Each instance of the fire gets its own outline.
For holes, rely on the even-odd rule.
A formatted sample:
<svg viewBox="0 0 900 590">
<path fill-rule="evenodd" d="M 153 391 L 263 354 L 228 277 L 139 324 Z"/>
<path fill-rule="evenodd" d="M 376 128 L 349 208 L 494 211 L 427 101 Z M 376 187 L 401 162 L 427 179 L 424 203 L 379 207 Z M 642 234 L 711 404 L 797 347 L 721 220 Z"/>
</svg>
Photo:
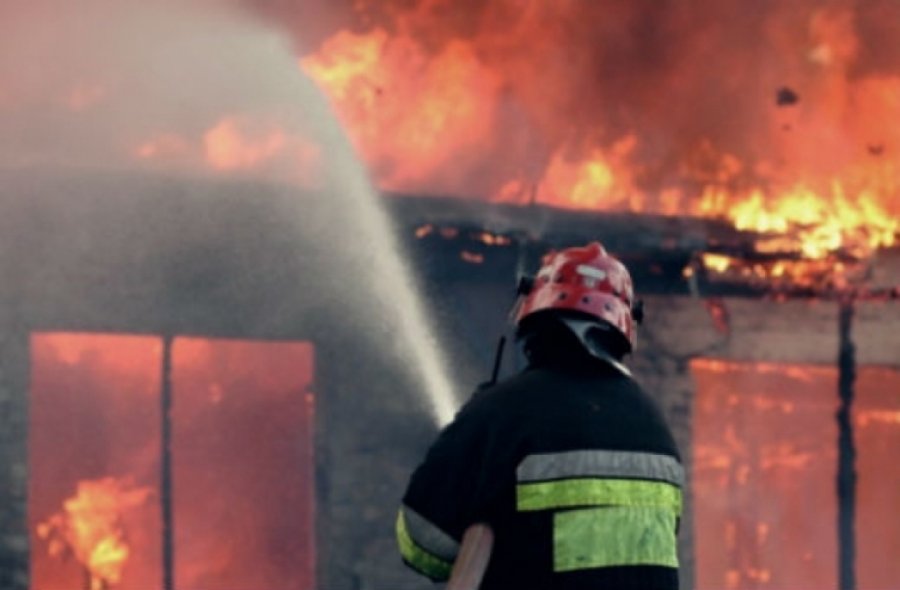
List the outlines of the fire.
<svg viewBox="0 0 900 590">
<path fill-rule="evenodd" d="M 218 170 L 250 169 L 262 162 L 270 159 L 284 149 L 286 142 L 285 134 L 277 129 L 259 137 L 248 137 L 244 135 L 234 119 L 224 119 L 204 134 L 203 142 L 206 160 L 211 167 Z"/>
<path fill-rule="evenodd" d="M 432 224 L 425 224 L 416 228 L 413 233 L 417 239 L 424 239 L 435 234 L 445 240 L 455 240 L 461 237 L 464 239 L 479 243 L 489 247 L 507 247 L 513 244 L 513 238 L 508 235 L 506 235 L 485 230 L 460 230 L 460 228 L 452 226 L 436 226 Z M 462 258 L 470 262 L 476 255 L 473 253 L 463 254 Z M 480 258 L 479 262 L 483 262 L 483 255 L 477 254 Z"/>
<path fill-rule="evenodd" d="M 432 56 L 415 40 L 404 34 L 392 36 L 381 27 L 364 34 L 341 31 L 325 42 L 320 52 L 301 59 L 300 66 L 325 89 L 348 127 L 350 137 L 376 174 L 381 188 L 387 190 L 408 190 L 410 186 L 424 186 L 447 174 L 449 161 L 463 153 L 477 153 L 481 142 L 486 141 L 490 134 L 495 108 L 490 98 L 497 90 L 497 81 L 483 65 L 472 47 L 462 42 L 450 42 L 436 55 Z"/>
<path fill-rule="evenodd" d="M 563 208 L 642 211 L 645 207 L 645 196 L 635 188 L 633 176 L 627 164 L 629 156 L 637 144 L 636 136 L 629 134 L 613 144 L 608 152 L 593 147 L 585 159 L 573 159 L 566 149 L 560 149 L 552 157 L 542 179 L 537 186 L 535 202 Z M 511 185 L 507 183 L 494 200 L 521 200 L 521 195 L 510 190 Z"/>
<path fill-rule="evenodd" d="M 464 261 L 471 264 L 482 264 L 484 261 L 484 255 L 479 253 L 471 252 L 466 250 L 460 251 L 460 258 Z"/>
<path fill-rule="evenodd" d="M 48 544 L 48 553 L 54 557 L 73 556 L 86 570 L 90 577 L 91 590 L 101 590 L 119 583 L 130 552 L 122 517 L 130 511 L 143 505 L 153 493 L 148 487 L 137 487 L 127 480 L 109 477 L 96 480 L 83 480 L 78 482 L 76 494 L 63 502 L 63 509 L 37 525 L 37 536 Z"/>
<path fill-rule="evenodd" d="M 513 241 L 507 236 L 486 231 L 482 231 L 473 236 L 474 239 L 488 246 L 509 246 Z"/>
<path fill-rule="evenodd" d="M 806 286 L 822 284 L 819 268 L 868 259 L 879 249 L 896 246 L 900 213 L 900 128 L 889 123 L 900 119 L 900 11 L 894 0 L 873 0 L 863 3 L 771 3 L 753 12 L 738 0 L 726 0 L 654 11 L 643 4 L 609 0 L 556 2 L 409 0 L 402 2 L 349 2 L 343 23 L 284 14 L 283 22 L 300 41 L 316 40 L 287 61 L 287 68 L 300 67 L 324 91 L 379 189 L 394 192 L 449 195 L 573 209 L 720 218 L 742 231 L 759 233 L 751 254 L 767 254 L 771 264 L 739 256 L 706 270 Z M 257 88 L 246 71 L 218 81 L 195 75 L 171 75 L 172 80 L 203 79 L 208 91 L 228 98 L 224 104 L 191 117 L 181 116 L 182 101 L 159 111 L 160 122 L 130 114 L 128 92 L 136 88 L 152 100 L 142 107 L 153 113 L 160 106 L 146 67 L 129 69 L 138 79 L 68 65 L 53 83 L 23 92 L 16 83 L 0 91 L 0 105 L 39 95 L 87 126 L 106 113 L 141 124 L 136 130 L 115 137 L 143 164 L 175 165 L 218 174 L 270 173 L 309 185 L 324 157 L 285 114 L 305 110 L 291 98 L 271 102 L 280 84 Z M 11 59 L 9 80 L 17 82 L 21 64 Z M 113 118 L 108 126 L 117 134 L 123 122 Z M 168 53 L 167 70 L 182 65 Z M 836 282 L 853 283 L 853 276 L 844 272 Z M 251 36 L 253 50 L 264 45 Z"/>
<path fill-rule="evenodd" d="M 823 195 L 801 185 L 784 193 L 774 200 L 766 198 L 758 191 L 733 205 L 728 212 L 738 229 L 747 229 L 765 233 L 789 235 L 793 233 L 794 245 L 788 247 L 805 258 L 820 258 L 844 248 L 851 254 L 863 257 L 879 247 L 889 247 L 895 244 L 900 224 L 878 201 L 875 195 L 864 190 L 851 199 L 847 197 L 841 183 L 837 181 L 833 184 L 830 195 Z M 765 252 L 764 244 L 760 249 Z"/>
<path fill-rule="evenodd" d="M 690 370 L 696 384 L 693 435 L 694 447 L 692 481 L 695 498 L 704 498 L 695 510 L 696 587 L 701 588 L 815 588 L 838 587 L 833 570 L 819 566 L 836 552 L 838 539 L 833 524 L 838 511 L 837 495 L 821 491 L 834 489 L 838 458 L 835 413 L 838 404 L 838 369 L 829 366 L 739 362 L 700 358 L 690 361 Z M 885 465 L 893 464 L 892 450 L 900 436 L 900 399 L 883 393 L 896 387 L 900 371 L 861 366 L 856 374 L 854 412 L 857 484 L 857 517 L 859 523 L 882 523 L 883 516 L 878 507 L 894 500 L 900 488 L 895 477 L 885 476 Z M 897 576 L 895 562 L 884 556 L 894 554 L 893 531 L 874 525 L 858 527 L 859 588 L 891 587 Z"/>
<path fill-rule="evenodd" d="M 808 285 L 822 281 L 807 261 L 837 262 L 868 259 L 875 250 L 896 245 L 900 224 L 900 132 L 885 123 L 900 118 L 900 69 L 885 56 L 899 54 L 896 8 L 880 2 L 870 8 L 826 7 L 807 1 L 789 12 L 773 5 L 756 23 L 711 18 L 717 24 L 610 2 L 527 4 L 498 0 L 469 13 L 443 0 L 418 0 L 398 6 L 357 3 L 360 25 L 337 31 L 301 60 L 301 66 L 325 91 L 381 189 L 414 193 L 477 195 L 497 201 L 579 209 L 625 211 L 725 219 L 741 230 L 760 233 L 754 253 L 780 255 L 779 264 L 753 266 L 734 260 L 707 268 L 716 274 L 732 269 L 758 277 Z M 744 4 L 724 2 L 709 7 L 730 15 Z M 652 35 L 639 39 L 626 32 L 643 28 Z"/>
<path fill-rule="evenodd" d="M 421 239 L 426 237 L 432 234 L 434 230 L 434 226 L 430 224 L 426 224 L 417 228 L 414 233 L 415 233 L 416 238 Z"/>
<path fill-rule="evenodd" d="M 862 191 L 852 199 L 848 198 L 840 182 L 835 181 L 827 197 L 799 184 L 773 200 L 758 190 L 728 206 L 727 215 L 738 229 L 757 232 L 764 236 L 755 242 L 755 253 L 779 255 L 791 261 L 773 259 L 769 264 L 746 264 L 726 256 L 709 254 L 703 256 L 704 267 L 722 275 L 733 268 L 746 276 L 755 276 L 769 280 L 788 280 L 798 285 L 811 286 L 834 280 L 840 281 L 839 287 L 856 279 L 846 263 L 867 260 L 876 249 L 895 246 L 900 228 L 900 220 L 881 205 L 873 192 Z M 713 207 L 707 203 L 707 211 Z"/>
<path fill-rule="evenodd" d="M 225 116 L 203 132 L 202 137 L 190 137 L 172 132 L 163 132 L 137 145 L 133 152 L 134 156 L 140 160 L 195 164 L 220 173 L 235 172 L 247 172 L 263 169 L 270 169 L 304 185 L 314 184 L 319 170 L 320 156 L 318 147 L 301 135 L 289 133 L 273 123 L 264 122 L 254 118 L 235 116 Z"/>
</svg>

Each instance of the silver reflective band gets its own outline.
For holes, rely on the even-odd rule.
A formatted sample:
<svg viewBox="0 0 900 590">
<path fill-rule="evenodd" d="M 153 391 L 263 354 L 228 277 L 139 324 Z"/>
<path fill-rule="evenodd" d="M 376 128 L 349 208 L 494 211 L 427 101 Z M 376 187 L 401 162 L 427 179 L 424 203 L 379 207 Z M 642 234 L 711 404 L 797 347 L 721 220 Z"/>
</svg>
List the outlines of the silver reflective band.
<svg viewBox="0 0 900 590">
<path fill-rule="evenodd" d="M 418 546 L 437 557 L 445 561 L 454 562 L 459 550 L 459 544 L 450 536 L 406 505 L 402 505 L 401 508 L 409 535 Z"/>
<path fill-rule="evenodd" d="M 576 270 L 580 275 L 598 280 L 602 280 L 606 278 L 607 274 L 604 270 L 582 264 L 577 267 Z"/>
<path fill-rule="evenodd" d="M 662 481 L 682 486 L 684 478 L 684 471 L 682 466 L 674 457 L 655 453 L 601 450 L 582 450 L 559 453 L 532 455 L 525 458 L 517 467 L 517 478 L 519 482 L 530 482 L 582 477 L 616 477 L 645 479 Z"/>
</svg>

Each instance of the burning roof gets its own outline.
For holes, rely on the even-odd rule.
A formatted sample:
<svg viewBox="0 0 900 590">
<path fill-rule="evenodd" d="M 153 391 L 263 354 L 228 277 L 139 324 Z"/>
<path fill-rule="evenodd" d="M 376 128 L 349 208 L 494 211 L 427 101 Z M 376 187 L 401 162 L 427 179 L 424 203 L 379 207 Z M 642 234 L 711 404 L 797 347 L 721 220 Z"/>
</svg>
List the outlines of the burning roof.
<svg viewBox="0 0 900 590">
<path fill-rule="evenodd" d="M 705 261 L 713 273 L 736 267 L 741 272 L 807 287 L 822 283 L 816 264 L 833 269 L 896 243 L 900 207 L 897 133 L 882 123 L 900 117 L 900 43 L 893 41 L 900 18 L 896 3 L 772 5 L 750 13 L 743 2 L 686 3 L 664 7 L 614 1 L 525 3 L 497 0 L 485 3 L 423 0 L 356 4 L 356 18 L 302 58 L 301 65 L 325 90 L 380 187 L 401 192 L 476 195 L 495 201 L 567 208 L 720 218 L 758 235 L 745 266 L 729 250 Z"/>
</svg>

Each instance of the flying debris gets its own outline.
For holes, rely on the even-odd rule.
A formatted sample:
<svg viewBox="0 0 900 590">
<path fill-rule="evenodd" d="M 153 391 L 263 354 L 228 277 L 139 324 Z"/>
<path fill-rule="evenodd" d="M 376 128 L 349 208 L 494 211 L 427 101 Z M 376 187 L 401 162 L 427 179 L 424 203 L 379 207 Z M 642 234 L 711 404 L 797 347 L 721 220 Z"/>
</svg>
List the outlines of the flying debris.
<svg viewBox="0 0 900 590">
<path fill-rule="evenodd" d="M 799 95 L 792 89 L 786 86 L 779 88 L 776 94 L 776 104 L 780 107 L 784 107 L 796 105 L 799 101 Z"/>
</svg>

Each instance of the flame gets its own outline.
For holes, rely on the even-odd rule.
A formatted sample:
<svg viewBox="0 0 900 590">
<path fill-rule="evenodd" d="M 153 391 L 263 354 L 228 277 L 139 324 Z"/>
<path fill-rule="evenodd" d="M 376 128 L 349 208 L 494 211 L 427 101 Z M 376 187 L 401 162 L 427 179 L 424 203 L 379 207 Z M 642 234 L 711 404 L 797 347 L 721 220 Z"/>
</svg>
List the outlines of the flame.
<svg viewBox="0 0 900 590">
<path fill-rule="evenodd" d="M 245 172 L 269 168 L 305 185 L 314 184 L 320 165 L 320 149 L 303 136 L 288 133 L 275 124 L 244 116 L 226 116 L 204 131 L 200 137 L 190 137 L 174 132 L 163 132 L 140 143 L 133 150 L 134 157 L 144 160 L 155 160 L 161 162 L 191 163 L 219 173 Z"/>
<path fill-rule="evenodd" d="M 127 480 L 109 477 L 96 480 L 83 480 L 78 482 L 76 494 L 63 502 L 63 509 L 37 525 L 37 536 L 48 543 L 48 553 L 55 558 L 71 554 L 85 567 L 90 576 L 92 590 L 99 590 L 119 583 L 130 553 L 122 518 L 130 511 L 143 505 L 153 492 L 149 487 L 137 487 Z"/>
<path fill-rule="evenodd" d="M 466 250 L 460 251 L 460 258 L 464 261 L 471 264 L 482 264 L 484 261 L 484 255 L 479 253 L 471 252 Z"/>
<path fill-rule="evenodd" d="M 893 246 L 900 231 L 900 221 L 878 202 L 877 196 L 872 191 L 861 191 L 849 199 L 840 181 L 834 181 L 829 194 L 818 193 L 803 185 L 799 185 L 773 198 L 768 198 L 759 190 L 753 191 L 750 195 L 731 204 L 727 213 L 737 228 L 789 237 L 775 242 L 759 244 L 758 251 L 773 250 L 796 253 L 807 259 L 822 258 L 841 249 L 861 258 L 869 255 L 873 249 Z"/>
<path fill-rule="evenodd" d="M 462 232 L 459 228 L 452 226 L 447 226 L 437 227 L 432 224 L 425 224 L 416 228 L 413 232 L 414 236 L 418 239 L 423 239 L 436 233 L 437 235 L 446 240 L 454 240 L 460 237 L 461 233 L 467 239 L 491 247 L 504 247 L 509 246 L 513 243 L 513 239 L 509 236 L 484 230 L 478 231 L 466 231 Z M 465 251 L 461 255 L 462 259 L 468 262 L 474 262 L 481 263 L 484 259 L 484 255 Z"/>
<path fill-rule="evenodd" d="M 443 0 L 419 0 L 385 7 L 356 3 L 360 25 L 339 30 L 301 60 L 301 67 L 323 88 L 381 189 L 414 193 L 478 195 L 495 201 L 576 209 L 627 211 L 724 219 L 740 230 L 759 233 L 753 253 L 775 254 L 776 264 L 755 264 L 738 259 L 706 258 L 714 275 L 735 270 L 740 277 L 805 286 L 853 283 L 851 264 L 834 273 L 837 263 L 868 260 L 877 249 L 896 246 L 900 224 L 900 131 L 886 123 L 900 118 L 900 69 L 875 56 L 897 54 L 896 44 L 888 46 L 860 33 L 877 30 L 884 41 L 898 37 L 889 7 L 822 6 L 808 1 L 789 12 L 773 6 L 749 32 L 735 23 L 705 27 L 702 19 L 678 20 L 676 16 L 613 3 L 521 3 L 499 0 L 470 14 Z M 657 38 L 632 40 L 626 31 L 646 25 Z M 609 42 L 596 33 L 610 22 Z M 662 46 L 666 57 L 651 57 Z"/>
<path fill-rule="evenodd" d="M 416 228 L 415 233 L 416 238 L 421 239 L 426 237 L 432 234 L 434 230 L 434 226 L 430 224 L 426 224 Z"/>
<path fill-rule="evenodd" d="M 249 137 L 244 134 L 234 119 L 223 119 L 217 125 L 206 132 L 203 139 L 206 160 L 211 167 L 218 170 L 228 170 L 251 169 L 261 162 L 269 160 L 283 150 L 286 142 L 285 134 L 277 129 L 258 137 Z"/>
<path fill-rule="evenodd" d="M 772 254 L 772 265 L 740 256 L 706 267 L 710 274 L 804 286 L 847 286 L 865 276 L 863 267 L 878 249 L 896 246 L 900 220 L 900 128 L 889 123 L 900 119 L 900 19 L 891 0 L 862 3 L 771 3 L 748 19 L 744 5 L 736 0 L 708 3 L 705 11 L 680 7 L 654 11 L 639 3 L 494 1 L 471 6 L 466 1 L 412 0 L 401 2 L 353 2 L 341 29 L 323 30 L 318 18 L 286 19 L 301 39 L 322 39 L 296 61 L 328 97 L 379 188 L 383 191 L 471 196 L 502 202 L 599 211 L 621 211 L 725 219 L 742 231 L 759 233 L 751 254 Z M 191 122 L 190 130 L 162 128 L 127 139 L 132 157 L 145 163 L 174 164 L 219 174 L 282 171 L 293 180 L 309 185 L 321 159 L 318 148 L 274 112 L 237 112 L 231 102 L 227 109 Z M 125 89 L 122 80 L 67 77 L 47 90 L 54 104 L 78 113 L 103 111 Z M 0 90 L 0 106 L 16 100 L 21 91 L 14 85 Z"/>
<path fill-rule="evenodd" d="M 627 165 L 628 157 L 637 145 L 637 137 L 630 133 L 613 144 L 608 152 L 593 147 L 585 159 L 572 159 L 565 148 L 558 150 L 552 157 L 544 175 L 538 186 L 535 202 L 563 208 L 643 211 L 645 207 L 645 196 L 635 188 L 631 171 Z M 499 201 L 511 196 L 508 188 L 495 197 Z"/>
<path fill-rule="evenodd" d="M 864 427 L 872 423 L 879 424 L 900 426 L 900 411 L 884 410 L 866 410 L 858 412 L 855 416 L 857 425 Z"/>
<path fill-rule="evenodd" d="M 351 139 L 377 174 L 380 187 L 386 190 L 402 190 L 434 182 L 451 159 L 466 151 L 477 152 L 479 144 L 488 138 L 495 113 L 490 96 L 496 92 L 498 83 L 481 63 L 472 47 L 460 41 L 449 42 L 437 55 L 429 55 L 423 46 L 407 35 L 391 35 L 381 27 L 360 35 L 344 29 L 327 40 L 320 51 L 301 60 L 301 68 L 326 90 L 340 116 L 347 122 Z"/>
<path fill-rule="evenodd" d="M 509 246 L 513 241 L 507 236 L 502 235 L 485 231 L 482 231 L 473 236 L 475 240 L 479 241 L 488 246 Z"/>
<path fill-rule="evenodd" d="M 764 362 L 741 362 L 724 360 L 707 357 L 702 357 L 691 360 L 691 368 L 713 374 L 738 374 L 783 375 L 803 383 L 811 383 L 828 376 L 831 372 L 831 368 L 808 365 L 783 365 L 778 363 Z"/>
</svg>

